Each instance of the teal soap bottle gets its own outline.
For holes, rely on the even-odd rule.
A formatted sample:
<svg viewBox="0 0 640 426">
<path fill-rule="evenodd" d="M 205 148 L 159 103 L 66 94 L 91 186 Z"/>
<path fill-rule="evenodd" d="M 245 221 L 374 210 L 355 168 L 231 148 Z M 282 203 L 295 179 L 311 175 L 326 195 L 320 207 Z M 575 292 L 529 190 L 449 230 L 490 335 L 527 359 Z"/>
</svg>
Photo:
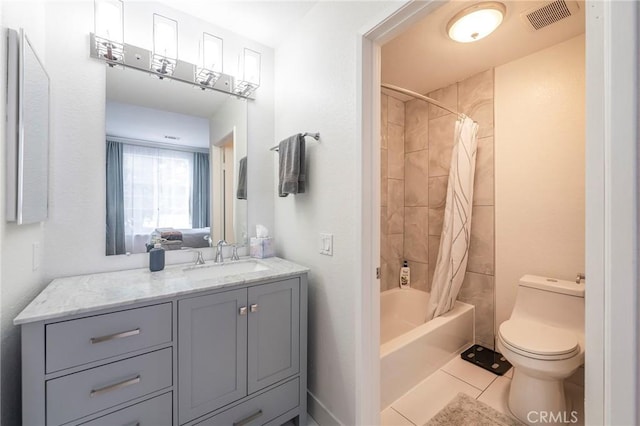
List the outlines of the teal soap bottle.
<svg viewBox="0 0 640 426">
<path fill-rule="evenodd" d="M 149 268 L 151 272 L 154 272 L 163 270 L 165 265 L 165 251 L 162 247 L 160 243 L 156 243 L 152 249 L 149 252 L 150 259 L 149 264 Z"/>
</svg>

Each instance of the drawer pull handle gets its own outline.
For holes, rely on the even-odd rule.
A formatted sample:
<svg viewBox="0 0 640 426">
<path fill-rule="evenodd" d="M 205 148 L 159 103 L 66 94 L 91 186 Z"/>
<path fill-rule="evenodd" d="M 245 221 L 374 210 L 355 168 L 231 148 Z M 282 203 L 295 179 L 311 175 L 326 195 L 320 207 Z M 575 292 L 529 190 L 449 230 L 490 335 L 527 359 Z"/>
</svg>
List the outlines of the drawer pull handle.
<svg viewBox="0 0 640 426">
<path fill-rule="evenodd" d="M 90 339 L 91 344 L 95 344 L 99 343 L 113 340 L 132 336 L 140 334 L 140 328 L 136 328 L 136 329 L 118 333 L 113 334 L 99 337 L 94 337 Z"/>
<path fill-rule="evenodd" d="M 250 312 L 253 313 L 257 312 L 258 310 L 258 304 L 253 304 L 251 305 L 250 306 Z"/>
<path fill-rule="evenodd" d="M 101 388 L 90 391 L 90 397 L 94 397 L 112 391 L 140 383 L 141 379 L 140 375 L 136 376 L 136 377 L 111 385 Z"/>
<path fill-rule="evenodd" d="M 239 315 L 242 316 L 247 315 L 247 307 L 245 306 L 239 308 Z"/>
<path fill-rule="evenodd" d="M 261 409 L 255 413 L 249 416 L 244 419 L 237 422 L 233 423 L 233 426 L 243 426 L 262 416 L 263 413 Z"/>
</svg>

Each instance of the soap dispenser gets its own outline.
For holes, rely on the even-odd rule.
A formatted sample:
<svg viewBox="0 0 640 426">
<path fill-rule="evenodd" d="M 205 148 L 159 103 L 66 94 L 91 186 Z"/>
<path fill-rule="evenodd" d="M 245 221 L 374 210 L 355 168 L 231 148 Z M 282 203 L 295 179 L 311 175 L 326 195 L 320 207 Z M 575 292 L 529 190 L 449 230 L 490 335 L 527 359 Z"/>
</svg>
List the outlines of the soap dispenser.
<svg viewBox="0 0 640 426">
<path fill-rule="evenodd" d="M 408 289 L 410 286 L 410 268 L 409 268 L 407 260 L 404 260 L 403 265 L 403 266 L 400 271 L 400 288 L 403 289 Z"/>
<path fill-rule="evenodd" d="M 151 272 L 160 271 L 164 269 L 165 263 L 165 251 L 160 243 L 156 243 L 152 249 L 149 252 L 150 259 L 149 264 L 149 268 Z"/>
</svg>

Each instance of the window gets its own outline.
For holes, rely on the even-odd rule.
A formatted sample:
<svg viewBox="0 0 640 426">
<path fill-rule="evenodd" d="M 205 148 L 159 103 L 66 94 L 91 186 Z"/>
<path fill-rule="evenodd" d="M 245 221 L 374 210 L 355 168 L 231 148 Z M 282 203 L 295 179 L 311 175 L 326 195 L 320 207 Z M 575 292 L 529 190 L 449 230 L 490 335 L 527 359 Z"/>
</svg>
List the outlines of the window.
<svg viewBox="0 0 640 426">
<path fill-rule="evenodd" d="M 194 153 L 123 144 L 123 188 L 126 250 L 132 252 L 137 239 L 148 242 L 148 236 L 157 228 L 192 228 L 191 203 Z"/>
</svg>

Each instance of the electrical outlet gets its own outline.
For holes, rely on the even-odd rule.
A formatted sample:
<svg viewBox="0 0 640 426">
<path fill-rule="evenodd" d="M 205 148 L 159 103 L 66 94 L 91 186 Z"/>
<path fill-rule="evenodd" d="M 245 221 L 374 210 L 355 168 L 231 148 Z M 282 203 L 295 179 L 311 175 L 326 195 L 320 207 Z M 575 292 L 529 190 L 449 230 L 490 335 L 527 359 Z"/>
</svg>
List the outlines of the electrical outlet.
<svg viewBox="0 0 640 426">
<path fill-rule="evenodd" d="M 331 256 L 333 255 L 333 236 L 332 234 L 324 233 L 320 233 L 320 254 Z"/>
</svg>

